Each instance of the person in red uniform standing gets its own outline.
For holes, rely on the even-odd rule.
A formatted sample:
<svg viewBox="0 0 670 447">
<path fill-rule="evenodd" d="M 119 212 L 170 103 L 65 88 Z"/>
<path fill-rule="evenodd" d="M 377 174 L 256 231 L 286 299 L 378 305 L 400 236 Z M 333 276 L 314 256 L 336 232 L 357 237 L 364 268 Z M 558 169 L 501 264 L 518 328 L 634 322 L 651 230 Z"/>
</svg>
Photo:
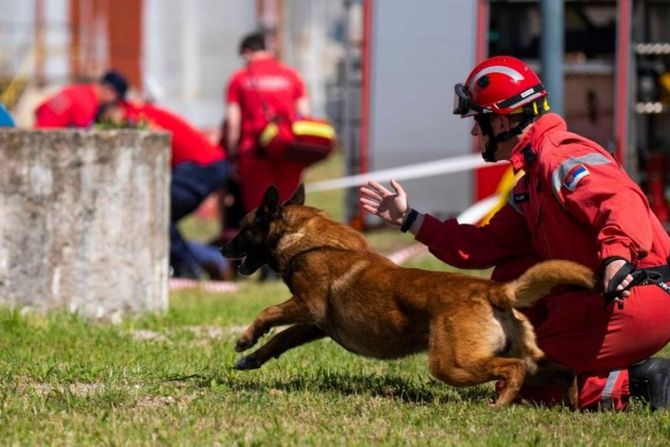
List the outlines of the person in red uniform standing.
<svg viewBox="0 0 670 447">
<path fill-rule="evenodd" d="M 272 184 L 278 187 L 282 200 L 288 199 L 298 186 L 304 165 L 287 162 L 271 162 L 258 146 L 258 137 L 269 120 L 276 116 L 293 119 L 297 116 L 309 116 L 309 103 L 304 84 L 299 74 L 292 68 L 276 60 L 272 52 L 266 48 L 264 35 L 260 33 L 252 33 L 243 38 L 240 45 L 240 54 L 245 61 L 245 67 L 238 70 L 232 75 L 228 83 L 226 93 L 225 132 L 226 146 L 230 159 L 236 161 L 236 174 L 239 178 L 244 207 L 248 212 L 258 206 L 267 187 Z"/>
<path fill-rule="evenodd" d="M 666 283 L 669 279 L 670 238 L 650 209 L 644 194 L 609 153 L 593 141 L 568 131 L 562 118 L 548 111 L 547 92 L 534 72 L 520 60 L 507 56 L 497 56 L 484 61 L 472 70 L 465 83 L 455 85 L 455 114 L 474 117 L 473 136 L 477 137 L 486 161 L 510 160 L 514 170 L 526 172 L 514 187 L 507 204 L 483 227 L 460 224 L 454 218 L 442 221 L 412 209 L 401 185 L 391 179 L 391 190 L 374 181 L 361 188 L 361 203 L 365 209 L 404 231 L 410 231 L 439 258 L 456 267 L 469 269 L 494 267 L 493 280 L 510 280 L 535 262 L 550 259 L 567 259 L 583 264 L 602 274 L 602 286 L 609 298 L 617 296 L 615 301 L 605 300 L 601 291 L 558 291 L 537 304 L 527 313 L 536 331 L 538 344 L 551 359 L 574 370 L 578 378 L 580 408 L 625 408 L 630 396 L 636 396 L 649 401 L 653 409 L 670 407 L 670 359 L 650 358 L 670 340 L 670 295 Z M 536 388 L 524 387 L 520 396 L 547 404 L 555 402 L 557 391 L 549 387 Z M 645 277 L 654 281 L 637 285 L 637 281 Z"/>
<path fill-rule="evenodd" d="M 177 226 L 179 221 L 197 209 L 209 195 L 223 186 L 227 177 L 226 153 L 216 146 L 184 119 L 169 111 L 151 104 L 124 102 L 118 107 L 108 107 L 100 115 L 102 120 L 109 120 L 134 127 L 143 123 L 151 129 L 164 130 L 172 134 L 171 144 L 172 156 L 171 160 L 172 172 L 170 190 L 171 211 L 170 222 L 170 263 L 174 277 L 200 279 L 204 277 L 203 262 L 203 247 L 199 247 L 198 252 L 194 251 L 195 246 L 184 239 Z M 219 256 L 217 248 L 212 248 L 215 259 L 210 262 L 225 261 Z M 222 272 L 227 266 L 222 264 L 216 267 Z"/>
<path fill-rule="evenodd" d="M 90 127 L 95 122 L 96 114 L 102 107 L 124 99 L 128 88 L 128 83 L 125 77 L 117 71 L 111 70 L 102 76 L 97 83 L 67 86 L 38 106 L 35 111 L 35 120 L 34 127 L 39 128 L 65 128 L 69 127 L 82 128 Z"/>
</svg>

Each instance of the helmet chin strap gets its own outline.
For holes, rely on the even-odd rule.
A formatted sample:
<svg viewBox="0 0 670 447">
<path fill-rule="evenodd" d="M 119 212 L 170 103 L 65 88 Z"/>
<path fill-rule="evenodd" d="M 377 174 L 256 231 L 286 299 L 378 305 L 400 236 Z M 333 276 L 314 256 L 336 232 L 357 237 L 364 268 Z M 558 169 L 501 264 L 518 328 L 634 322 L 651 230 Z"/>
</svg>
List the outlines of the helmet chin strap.
<svg viewBox="0 0 670 447">
<path fill-rule="evenodd" d="M 497 160 L 495 155 L 497 150 L 498 143 L 505 142 L 522 133 L 525 128 L 533 118 L 525 114 L 517 126 L 508 130 L 495 135 L 491 123 L 491 114 L 478 114 L 475 118 L 483 134 L 488 137 L 488 141 L 485 146 L 485 150 L 482 154 L 483 159 L 488 162 L 496 162 Z"/>
</svg>

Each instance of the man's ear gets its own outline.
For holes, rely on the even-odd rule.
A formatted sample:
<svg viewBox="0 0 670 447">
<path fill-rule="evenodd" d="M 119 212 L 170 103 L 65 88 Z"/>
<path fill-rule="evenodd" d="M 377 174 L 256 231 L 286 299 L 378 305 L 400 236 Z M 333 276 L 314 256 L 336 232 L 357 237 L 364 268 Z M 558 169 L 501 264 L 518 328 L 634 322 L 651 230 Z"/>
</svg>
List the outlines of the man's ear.
<svg viewBox="0 0 670 447">
<path fill-rule="evenodd" d="M 284 204 L 284 206 L 289 205 L 304 205 L 305 201 L 305 188 L 303 183 L 301 183 L 293 194 L 292 197 L 287 200 Z"/>
<path fill-rule="evenodd" d="M 272 218 L 276 218 L 279 214 L 279 194 L 278 190 L 274 185 L 270 185 L 267 189 L 265 193 L 262 201 L 259 207 L 256 215 L 257 217 L 262 216 Z"/>
</svg>

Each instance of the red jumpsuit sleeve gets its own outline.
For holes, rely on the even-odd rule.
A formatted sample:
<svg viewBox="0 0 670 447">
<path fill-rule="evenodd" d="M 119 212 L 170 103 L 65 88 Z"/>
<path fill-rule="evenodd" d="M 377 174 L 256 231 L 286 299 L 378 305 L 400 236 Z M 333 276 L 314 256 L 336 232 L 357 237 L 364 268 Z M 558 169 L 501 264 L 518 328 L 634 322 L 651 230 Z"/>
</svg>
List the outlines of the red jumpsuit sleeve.
<svg viewBox="0 0 670 447">
<path fill-rule="evenodd" d="M 591 150 L 577 149 L 570 149 L 571 156 L 555 163 L 556 167 L 552 170 L 552 180 L 555 193 L 567 211 L 593 228 L 597 238 L 599 260 L 614 256 L 625 258 L 633 262 L 646 256 L 652 245 L 652 230 L 650 221 L 645 217 L 651 214 L 646 198 L 640 189 L 628 176 L 614 159 L 608 154 Z"/>
<path fill-rule="evenodd" d="M 425 244 L 429 248 L 430 252 L 443 261 L 457 268 L 472 269 L 488 268 L 507 258 L 532 255 L 533 251 L 530 237 L 524 217 L 511 206 L 507 204 L 497 213 L 487 225 L 479 227 L 474 225 L 464 224 L 459 224 L 456 219 L 449 219 L 442 222 L 430 215 L 425 215 L 424 221 L 416 236 L 416 240 Z"/>
</svg>

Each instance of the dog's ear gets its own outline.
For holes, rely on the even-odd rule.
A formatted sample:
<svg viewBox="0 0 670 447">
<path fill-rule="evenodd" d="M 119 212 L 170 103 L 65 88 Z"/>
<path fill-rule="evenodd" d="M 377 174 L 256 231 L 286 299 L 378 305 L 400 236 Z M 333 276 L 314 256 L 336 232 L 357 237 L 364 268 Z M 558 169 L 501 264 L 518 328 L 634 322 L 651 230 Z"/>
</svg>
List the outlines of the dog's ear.
<svg viewBox="0 0 670 447">
<path fill-rule="evenodd" d="M 287 200 L 283 205 L 304 205 L 305 201 L 305 188 L 303 183 L 301 183 L 296 190 L 292 196 L 292 197 Z"/>
<path fill-rule="evenodd" d="M 274 185 L 270 185 L 266 191 L 260 206 L 259 207 L 256 216 L 258 217 L 263 216 L 271 219 L 276 218 L 279 214 L 279 194 L 278 190 Z"/>
</svg>

